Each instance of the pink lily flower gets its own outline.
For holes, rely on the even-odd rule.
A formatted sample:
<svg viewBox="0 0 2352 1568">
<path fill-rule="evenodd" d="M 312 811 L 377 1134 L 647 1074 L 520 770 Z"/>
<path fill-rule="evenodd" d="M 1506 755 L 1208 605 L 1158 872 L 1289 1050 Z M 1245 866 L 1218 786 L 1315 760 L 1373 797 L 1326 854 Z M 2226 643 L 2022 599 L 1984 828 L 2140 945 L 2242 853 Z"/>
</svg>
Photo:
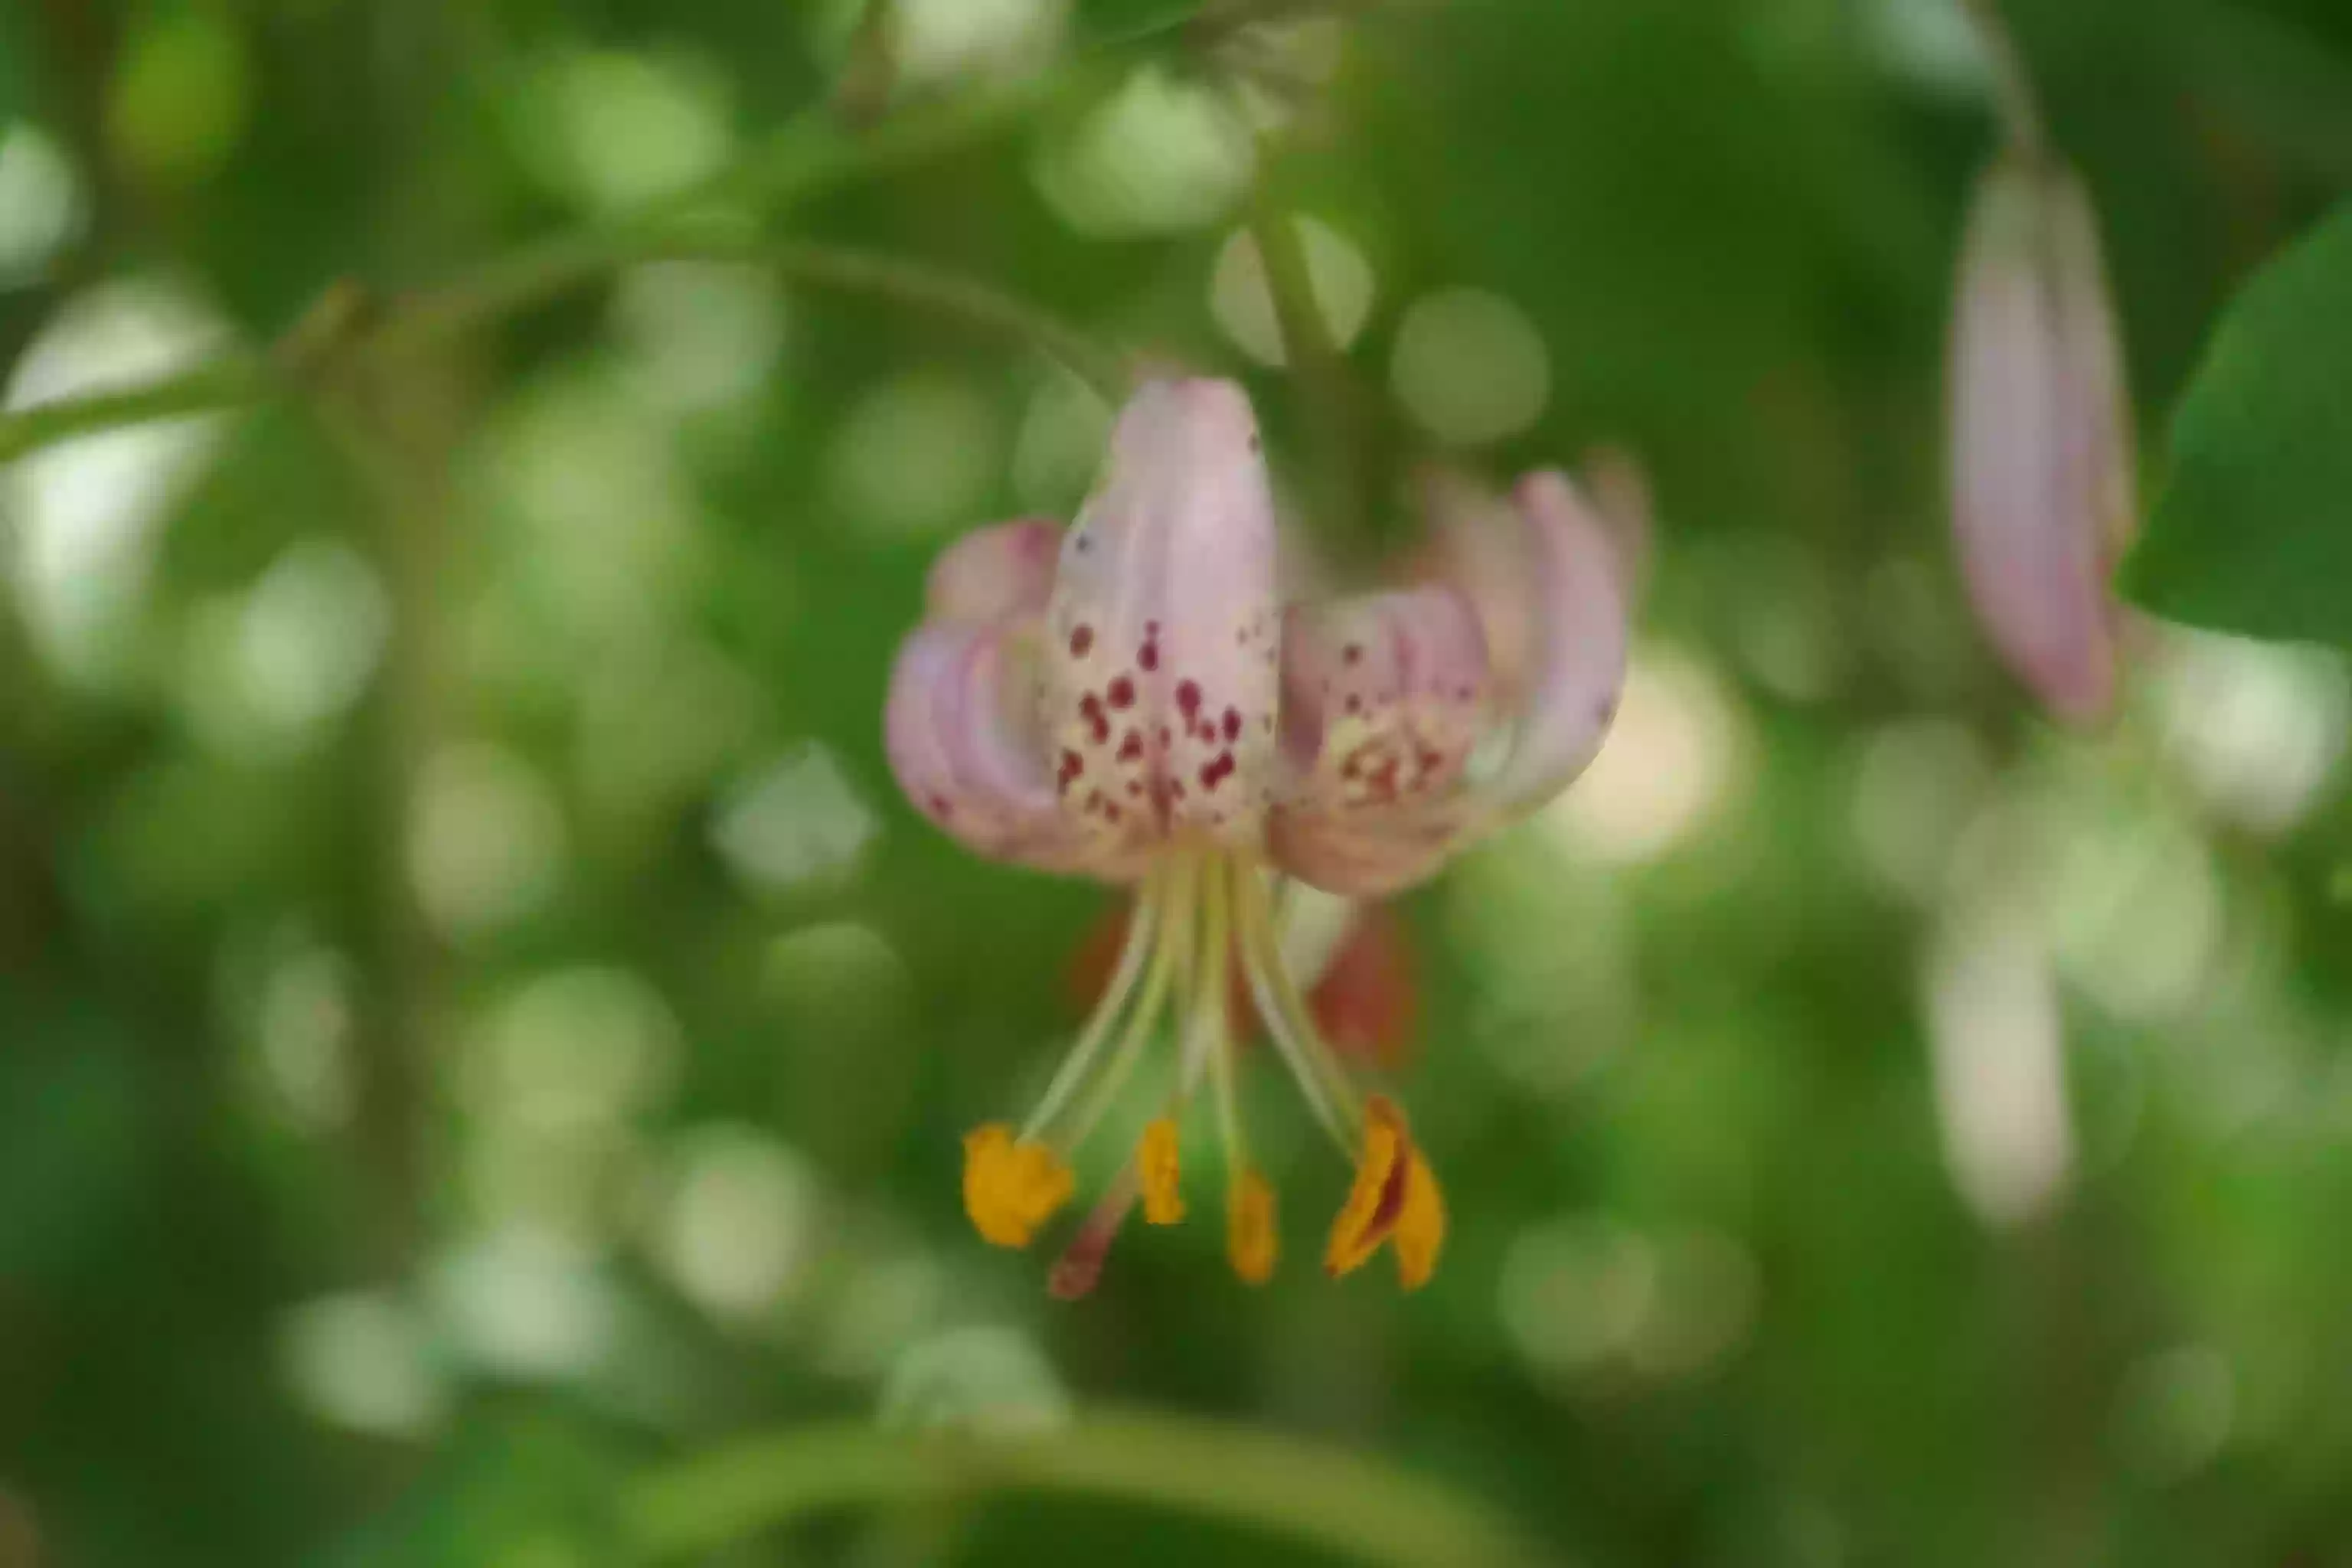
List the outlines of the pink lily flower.
<svg viewBox="0 0 2352 1568">
<path fill-rule="evenodd" d="M 1549 800 L 1588 765 L 1615 710 L 1626 657 L 1625 593 L 1608 532 L 1559 475 L 1530 477 L 1480 552 L 1513 552 L 1523 655 L 1507 685 L 1497 679 L 1480 597 L 1446 583 L 1286 608 L 1276 582 L 1276 509 L 1248 399 L 1223 381 L 1164 380 L 1145 384 L 1120 413 L 1097 486 L 1070 529 L 1024 520 L 977 531 L 948 548 L 930 574 L 928 620 L 907 639 L 894 669 L 885 727 L 891 766 L 910 800 L 942 830 L 990 858 L 1137 888 L 1127 939 L 1101 1002 L 1026 1122 L 985 1124 L 967 1136 L 963 1198 L 977 1230 L 992 1244 L 1024 1247 L 1075 1193 L 1071 1161 L 1117 1102 L 1169 1016 L 1177 1043 L 1160 1111 L 1054 1271 L 1057 1295 L 1090 1289 L 1123 1218 L 1139 1201 L 1150 1224 L 1181 1220 L 1180 1117 L 1205 1079 L 1223 1152 L 1228 1257 L 1244 1280 L 1267 1279 L 1278 1251 L 1273 1187 L 1247 1153 L 1234 1087 L 1237 1048 L 1226 1000 L 1234 969 L 1316 1117 L 1356 1173 L 1324 1252 L 1328 1272 L 1348 1274 L 1392 1240 L 1406 1289 L 1428 1279 L 1445 1231 L 1438 1184 L 1392 1100 L 1360 1091 L 1318 1026 L 1276 945 L 1276 883 L 1286 876 L 1355 898 L 1386 894 L 1427 878 L 1465 844 Z"/>
<path fill-rule="evenodd" d="M 2113 572 L 2137 528 L 2133 436 L 2122 352 L 2093 211 L 2080 179 L 2066 166 L 2032 153 L 2007 153 L 1980 182 L 1961 258 L 1949 367 L 1950 473 L 1954 532 L 1972 605 L 1992 644 L 2011 670 L 2059 718 L 2084 726 L 2102 721 L 2115 705 L 2119 614 L 2110 587 Z"/>
</svg>

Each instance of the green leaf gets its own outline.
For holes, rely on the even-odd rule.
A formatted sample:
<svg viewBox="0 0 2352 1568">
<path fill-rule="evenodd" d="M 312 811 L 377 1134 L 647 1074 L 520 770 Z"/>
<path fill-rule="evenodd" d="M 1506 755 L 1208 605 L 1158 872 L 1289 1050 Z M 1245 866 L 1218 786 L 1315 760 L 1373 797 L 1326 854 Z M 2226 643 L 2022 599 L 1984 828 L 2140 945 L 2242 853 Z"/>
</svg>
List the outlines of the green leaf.
<svg viewBox="0 0 2352 1568">
<path fill-rule="evenodd" d="M 2229 309 L 2173 420 L 2168 479 L 2146 535 L 2126 565 L 2124 586 L 2144 606 L 2171 620 L 2262 637 L 2317 641 L 2352 649 L 2352 205 L 2347 205 L 2258 275 Z"/>
</svg>

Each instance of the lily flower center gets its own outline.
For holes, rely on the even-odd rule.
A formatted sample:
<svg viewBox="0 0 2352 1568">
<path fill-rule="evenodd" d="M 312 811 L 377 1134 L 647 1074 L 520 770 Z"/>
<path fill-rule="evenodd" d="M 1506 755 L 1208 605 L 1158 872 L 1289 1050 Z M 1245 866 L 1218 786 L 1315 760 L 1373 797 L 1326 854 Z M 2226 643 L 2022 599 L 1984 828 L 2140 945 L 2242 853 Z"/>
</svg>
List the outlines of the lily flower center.
<svg viewBox="0 0 2352 1568">
<path fill-rule="evenodd" d="M 964 1204 L 982 1237 L 999 1246 L 1024 1247 L 1076 1193 L 1075 1160 L 1122 1101 L 1132 1079 L 1165 1037 L 1162 1098 L 1129 1158 L 1083 1222 L 1051 1275 L 1051 1290 L 1066 1300 L 1086 1294 L 1097 1282 L 1113 1240 L 1139 1202 L 1150 1225 L 1180 1224 L 1186 1215 L 1180 1151 L 1188 1114 L 1205 1086 L 1209 1121 L 1222 1152 L 1227 1254 L 1237 1276 L 1253 1284 L 1271 1278 L 1280 1250 L 1274 1186 L 1250 1155 L 1237 1096 L 1237 1047 L 1228 1000 L 1236 962 L 1250 1000 L 1317 1121 L 1356 1172 L 1353 1188 L 1328 1237 L 1324 1265 L 1334 1277 L 1354 1271 L 1393 1239 L 1402 1284 L 1415 1289 L 1430 1279 L 1444 1231 L 1444 1208 L 1436 1182 L 1396 1105 L 1383 1095 L 1362 1096 L 1315 1025 L 1302 993 L 1282 961 L 1270 879 L 1249 854 L 1182 844 L 1168 849 L 1145 877 L 1112 983 L 1024 1124 L 990 1123 L 966 1136 Z"/>
</svg>

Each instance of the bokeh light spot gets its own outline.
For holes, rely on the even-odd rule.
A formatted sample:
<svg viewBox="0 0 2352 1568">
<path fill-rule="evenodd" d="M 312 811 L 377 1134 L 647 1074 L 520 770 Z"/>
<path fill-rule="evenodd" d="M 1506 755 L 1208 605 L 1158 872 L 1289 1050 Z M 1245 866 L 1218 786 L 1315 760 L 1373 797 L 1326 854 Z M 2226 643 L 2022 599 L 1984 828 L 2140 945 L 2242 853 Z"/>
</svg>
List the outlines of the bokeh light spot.
<svg viewBox="0 0 2352 1568">
<path fill-rule="evenodd" d="M 856 523 L 890 534 L 929 533 L 969 523 L 998 478 L 1003 459 L 1004 434 L 994 402 L 963 378 L 942 371 L 928 371 L 899 377 L 867 394 L 850 409 L 836 436 L 830 466 L 835 491 L 845 510 Z"/>
<path fill-rule="evenodd" d="M 119 687 L 137 670 L 138 631 L 157 521 L 171 509 L 217 437 L 220 418 L 207 415 L 115 429 L 32 455 L 0 471 L 0 511 L 15 520 L 0 541 L 32 643 L 56 671 L 87 687 Z M 175 289 L 142 279 L 98 284 L 67 301 L 26 350 L 4 401 L 8 409 L 141 384 L 184 370 L 224 347 L 228 334 L 213 310 Z"/>
<path fill-rule="evenodd" d="M 891 54 L 901 83 L 924 87 L 963 78 L 1016 75 L 1049 60 L 1063 34 L 1067 12 L 1066 0 L 891 0 L 889 11 Z"/>
<path fill-rule="evenodd" d="M 0 285 L 36 278 L 77 235 L 84 218 L 84 196 L 74 168 L 63 148 L 50 136 L 26 121 L 0 123 Z"/>
<path fill-rule="evenodd" d="M 1309 216 L 1293 220 L 1307 268 L 1314 307 L 1331 342 L 1343 349 L 1353 343 L 1370 316 L 1376 294 L 1374 271 L 1361 250 L 1330 226 Z M 1219 325 L 1238 347 L 1263 364 L 1279 367 L 1286 363 L 1286 350 L 1261 252 L 1255 238 L 1245 229 L 1230 236 L 1219 253 L 1211 281 L 1210 305 Z"/>
<path fill-rule="evenodd" d="M 2032 931 L 2011 913 L 1986 910 L 1958 916 L 1931 949 L 1925 976 L 1925 1005 L 1946 1163 L 1961 1198 L 1990 1226 L 2014 1226 L 2042 1213 L 2067 1183 L 2074 1158 L 2074 1137 L 2065 1086 L 2061 1015 L 2052 960 Z"/>
<path fill-rule="evenodd" d="M 1538 1371 L 1554 1375 L 1587 1374 L 1628 1351 L 1658 1300 L 1659 1266 L 1656 1249 L 1638 1233 L 1605 1217 L 1589 1216 L 1547 1222 L 1522 1233 L 1510 1246 L 1498 1281 L 1498 1308 L 1504 1327 L 1521 1354 Z"/>
<path fill-rule="evenodd" d="M 538 773 L 522 757 L 495 745 L 476 742 L 452 745 L 436 753 L 423 771 L 412 811 L 407 865 L 418 899 L 428 919 L 446 935 L 460 939 L 487 932 L 536 911 L 554 890 L 562 868 L 565 832 L 558 805 Z"/>
<path fill-rule="evenodd" d="M 795 1287 L 814 1246 L 819 1193 L 814 1174 L 802 1157 L 776 1140 L 749 1126 L 720 1125 L 698 1128 L 683 1134 L 672 1151 L 658 1214 L 656 1249 L 661 1265 L 682 1295 L 721 1320 L 753 1320 L 778 1305 Z"/>
<path fill-rule="evenodd" d="M 247 599 L 240 619 L 237 651 L 243 685 L 251 706 L 265 721 L 285 731 L 301 731 L 344 713 L 362 695 L 378 665 L 390 627 L 391 609 L 375 571 L 353 551 L 337 543 L 315 540 L 292 546 L 274 563 Z"/>
<path fill-rule="evenodd" d="M 951 1331 L 905 1350 L 886 1378 L 879 1402 L 879 1420 L 887 1428 L 904 1431 L 953 1431 L 990 1436 L 1014 1436 L 1049 1432 L 1067 1426 L 1074 1413 L 1070 1397 L 1045 1354 L 1030 1337 L 1007 1328 L 975 1327 Z"/>
<path fill-rule="evenodd" d="M 576 1378 L 596 1371 L 610 1356 L 620 1336 L 622 1315 L 614 1286 L 589 1252 L 543 1234 L 521 1228 L 509 1228 L 471 1238 L 446 1251 L 431 1266 L 427 1279 L 428 1294 L 438 1330 L 468 1363 L 498 1376 L 544 1380 Z"/>
<path fill-rule="evenodd" d="M 1551 392 L 1549 357 L 1541 337 L 1524 311 L 1507 299 L 1478 289 L 1453 289 L 1427 296 L 1411 306 L 1398 329 L 1392 352 L 1391 384 L 1402 405 L 1430 434 L 1451 446 L 1472 447 L 1496 441 L 1528 428 L 1540 418 Z"/>
<path fill-rule="evenodd" d="M 2167 752 L 2218 816 L 2235 825 L 2271 836 L 2289 830 L 2320 801 L 2344 754 L 2352 716 L 2352 690 L 2340 658 L 2332 654 L 2169 627 L 2158 658 L 2156 688 Z"/>
<path fill-rule="evenodd" d="M 573 47 L 551 52 L 536 63 L 514 96 L 513 126 L 522 163 L 549 191 L 589 210 L 618 212 L 681 192 L 713 175 L 726 162 L 731 147 L 729 95 L 723 76 L 707 62 L 685 57 Z"/>
<path fill-rule="evenodd" d="M 1619 710 L 1603 747 L 1587 773 L 1538 817 L 1546 831 L 1560 833 L 1580 848 L 1614 863 L 1639 863 L 1656 859 L 1673 851 L 1707 821 L 1751 765 L 1731 700 L 1710 668 L 1691 655 L 1661 646 L 1635 649 Z"/>
<path fill-rule="evenodd" d="M 1035 168 L 1036 182 L 1048 202 L 1075 230 L 1102 238 L 1186 231 L 1217 223 L 1243 199 L 1255 173 L 1255 150 L 1252 127 L 1238 105 L 1210 83 L 1178 77 L 1156 66 L 1134 71 L 1122 89 L 1084 118 L 1070 134 L 1042 155 Z"/>
<path fill-rule="evenodd" d="M 739 879 L 763 892 L 785 892 L 814 883 L 836 883 L 852 876 L 879 828 L 876 817 L 828 749 L 811 742 L 753 769 L 727 792 L 718 809 L 711 832 L 716 849 Z"/>
<path fill-rule="evenodd" d="M 357 1291 L 313 1299 L 290 1310 L 278 1325 L 278 1357 L 283 1376 L 299 1402 L 320 1419 L 348 1429 L 380 1436 L 416 1438 L 431 1431 L 444 1418 L 449 1401 L 444 1374 L 433 1353 L 429 1331 L 418 1312 L 399 1299 L 381 1292 Z"/>
<path fill-rule="evenodd" d="M 468 1054 L 460 1081 L 470 1107 L 478 1115 L 538 1131 L 561 1133 L 622 1122 L 661 1102 L 673 1081 L 682 1044 L 674 1015 L 652 987 L 629 971 L 606 968 L 578 968 L 541 975 L 523 984 L 494 1007 Z"/>
<path fill-rule="evenodd" d="M 785 345 L 786 327 L 782 295 L 770 278 L 753 267 L 673 261 L 642 265 L 626 270 L 616 284 L 611 307 L 612 326 L 649 402 L 680 415 L 722 407 L 757 395 L 768 382 Z"/>
</svg>

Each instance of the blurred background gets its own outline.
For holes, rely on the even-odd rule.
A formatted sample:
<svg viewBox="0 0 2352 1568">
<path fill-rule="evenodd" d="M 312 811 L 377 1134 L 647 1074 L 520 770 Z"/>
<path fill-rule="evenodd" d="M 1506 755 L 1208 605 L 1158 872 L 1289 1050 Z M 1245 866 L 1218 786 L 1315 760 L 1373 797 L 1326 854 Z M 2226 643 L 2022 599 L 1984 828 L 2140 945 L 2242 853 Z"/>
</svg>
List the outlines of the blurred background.
<svg viewBox="0 0 2352 1568">
<path fill-rule="evenodd" d="M 1985 65 L 1953 0 L 9 0 L 0 14 L 0 385 L 14 408 L 278 351 L 304 391 L 43 447 L 0 469 L 0 1564 L 593 1564 L 627 1558 L 613 1519 L 659 1487 L 702 1563 L 1341 1563 L 1342 1551 L 1160 1497 L 859 1489 L 877 1432 L 1042 1442 L 1098 1405 L 1220 1421 L 1395 1472 L 1569 1564 L 2351 1564 L 2352 826 L 2341 782 L 2352 686 L 2330 656 L 2139 627 L 2126 712 L 2100 739 L 2053 731 L 1990 660 L 1950 563 L 1939 470 L 1942 358 L 1956 236 L 1991 138 Z M 1407 1094 L 1454 1211 L 1446 1264 L 1421 1295 L 1313 1268 L 1314 1227 L 1343 1181 L 1269 1072 L 1253 1121 L 1288 1199 L 1289 1267 L 1258 1292 L 1232 1279 L 1212 1224 L 1129 1236 L 1090 1302 L 1049 1302 L 1040 1258 L 985 1248 L 959 1210 L 960 1133 L 1026 1105 L 1079 1017 L 1109 893 L 978 863 L 908 810 L 880 755 L 883 686 L 935 551 L 982 521 L 1070 510 L 1090 480 L 1109 410 L 1019 321 L 643 238 L 653 212 L 683 235 L 855 248 L 1031 302 L 1085 342 L 1248 379 L 1300 531 L 1341 573 L 1412 548 L 1407 465 L 1444 454 L 1496 478 L 1612 444 L 1639 456 L 1655 493 L 1654 554 L 1622 718 L 1576 790 L 1405 900 L 1326 991 Z M 2017 0 L 2020 46 L 2102 210 L 2149 446 L 2232 285 L 2352 181 L 2352 14 L 2336 0 Z M 1313 309 L 1345 357 L 1292 377 L 1248 215 L 1292 224 Z M 739 1438 L 814 1434 L 763 1504 L 696 1467 Z M 457 299 L 462 321 L 369 353 L 365 331 Z"/>
</svg>

